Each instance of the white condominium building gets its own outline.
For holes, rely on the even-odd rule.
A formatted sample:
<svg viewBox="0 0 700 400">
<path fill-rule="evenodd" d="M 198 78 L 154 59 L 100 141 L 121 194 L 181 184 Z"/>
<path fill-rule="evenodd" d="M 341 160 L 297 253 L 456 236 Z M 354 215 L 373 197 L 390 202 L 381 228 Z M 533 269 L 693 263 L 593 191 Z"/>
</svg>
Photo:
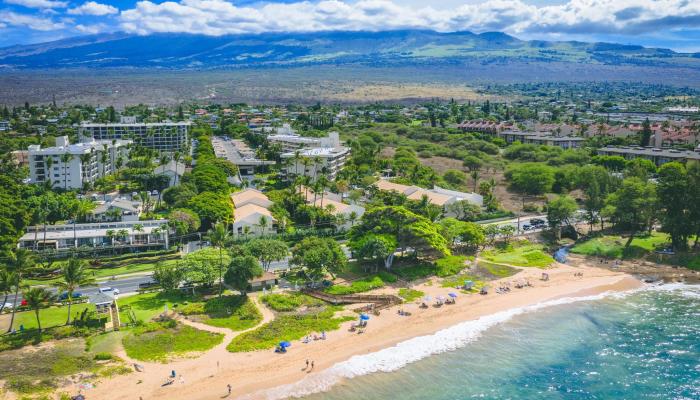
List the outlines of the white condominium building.
<svg viewBox="0 0 700 400">
<path fill-rule="evenodd" d="M 346 147 L 341 146 L 330 148 L 315 148 L 286 153 L 282 154 L 280 158 L 289 163 L 281 169 L 281 173 L 288 177 L 292 175 L 302 175 L 307 176 L 315 180 L 323 174 L 330 180 L 334 180 L 339 172 L 345 164 L 350 154 L 350 149 Z"/>
<path fill-rule="evenodd" d="M 290 130 L 289 133 L 280 133 L 269 135 L 268 134 L 267 139 L 270 144 L 279 144 L 283 152 L 291 152 L 302 149 L 308 148 L 331 147 L 335 147 L 339 145 L 339 132 L 330 132 L 328 136 L 321 138 L 301 136 Z"/>
<path fill-rule="evenodd" d="M 79 128 L 80 136 L 86 138 L 92 138 L 96 140 L 131 139 L 137 144 L 163 152 L 172 152 L 183 149 L 188 144 L 188 135 L 191 122 L 164 122 L 162 123 L 82 123 Z"/>
<path fill-rule="evenodd" d="M 131 141 L 121 140 L 115 140 L 93 141 L 81 143 L 71 144 L 66 136 L 56 137 L 56 146 L 42 149 L 40 145 L 32 145 L 28 147 L 28 154 L 30 178 L 30 183 L 43 183 L 51 180 L 52 187 L 70 189 L 80 189 L 87 183 L 93 183 L 97 179 L 115 172 L 119 165 L 126 163 L 128 159 L 128 145 Z"/>
</svg>

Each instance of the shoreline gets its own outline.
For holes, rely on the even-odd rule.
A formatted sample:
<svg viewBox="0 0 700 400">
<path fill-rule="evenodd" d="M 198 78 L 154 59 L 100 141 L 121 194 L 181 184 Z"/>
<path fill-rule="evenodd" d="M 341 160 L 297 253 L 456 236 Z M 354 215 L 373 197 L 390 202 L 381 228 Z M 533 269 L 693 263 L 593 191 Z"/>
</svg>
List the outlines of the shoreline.
<svg viewBox="0 0 700 400">
<path fill-rule="evenodd" d="M 281 399 L 295 394 L 304 395 L 310 393 L 309 389 L 327 389 L 346 377 L 355 376 L 350 371 L 340 376 L 333 376 L 334 369 L 356 356 L 364 356 L 390 349 L 406 341 L 432 335 L 464 323 L 479 323 L 482 319 L 551 301 L 599 295 L 606 292 L 620 292 L 640 288 L 643 283 L 628 274 L 590 267 L 573 267 L 557 264 L 554 268 L 546 269 L 551 278 L 548 282 L 539 281 L 542 269 L 528 268 L 511 277 L 491 282 L 490 286 L 495 287 L 502 281 L 510 282 L 517 279 L 528 279 L 535 287 L 511 290 L 508 294 L 492 293 L 486 296 L 460 294 L 456 304 L 436 308 L 420 309 L 417 304 L 407 303 L 402 306 L 411 316 L 398 316 L 398 306 L 382 311 L 380 316 L 371 316 L 366 332 L 361 335 L 348 331 L 349 321 L 336 331 L 328 332 L 328 339 L 324 341 L 313 341 L 307 344 L 295 341 L 287 354 L 279 355 L 270 350 L 245 353 L 228 353 L 223 346 L 193 359 L 178 360 L 165 364 L 145 363 L 145 372 L 119 376 L 102 381 L 95 388 L 82 391 L 88 398 L 111 399 L 175 399 L 179 398 L 198 399 L 225 398 L 228 384 L 233 387 L 232 395 L 226 398 L 267 399 Z M 427 283 L 414 287 L 434 297 L 454 290 Z M 160 387 L 172 369 L 184 377 L 185 383 L 177 382 L 172 385 Z M 392 369 L 383 365 L 369 365 L 364 373 Z M 313 371 L 304 371 L 307 358 L 316 362 Z M 574 272 L 583 272 L 584 277 L 573 277 Z M 404 365 L 417 359 L 404 360 Z M 419 359 L 430 354 L 421 354 Z"/>
</svg>

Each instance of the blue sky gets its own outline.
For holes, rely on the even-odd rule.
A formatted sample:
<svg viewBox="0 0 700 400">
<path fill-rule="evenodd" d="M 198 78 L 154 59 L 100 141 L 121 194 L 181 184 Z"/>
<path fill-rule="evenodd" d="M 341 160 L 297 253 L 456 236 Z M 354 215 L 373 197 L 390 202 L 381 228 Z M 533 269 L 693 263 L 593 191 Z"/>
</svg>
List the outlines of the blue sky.
<svg viewBox="0 0 700 400">
<path fill-rule="evenodd" d="M 43 42 L 81 35 L 122 31 L 138 34 L 173 32 L 218 35 L 242 33 L 343 30 L 368 30 L 375 31 L 414 28 L 448 31 L 468 30 L 473 32 L 502 31 L 523 39 L 603 41 L 671 48 L 678 51 L 700 52 L 700 0 L 441 0 L 435 1 L 409 0 L 322 0 L 318 1 L 280 0 L 264 2 L 249 0 L 0 0 L 0 46 Z"/>
</svg>

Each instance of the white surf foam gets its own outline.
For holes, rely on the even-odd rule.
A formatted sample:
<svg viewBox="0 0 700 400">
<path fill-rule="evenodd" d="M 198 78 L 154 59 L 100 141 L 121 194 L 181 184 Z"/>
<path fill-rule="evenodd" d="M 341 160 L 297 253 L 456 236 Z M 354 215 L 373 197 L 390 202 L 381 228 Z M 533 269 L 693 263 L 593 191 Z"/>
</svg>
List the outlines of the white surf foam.
<svg viewBox="0 0 700 400">
<path fill-rule="evenodd" d="M 243 397 L 245 399 L 256 399 L 279 400 L 289 398 L 298 398 L 330 390 L 335 385 L 343 380 L 378 372 L 391 372 L 429 356 L 454 350 L 463 347 L 479 338 L 485 331 L 494 326 L 505 322 L 516 316 L 550 307 L 588 301 L 600 300 L 606 298 L 621 298 L 644 290 L 671 291 L 679 291 L 682 295 L 699 296 L 700 285 L 670 284 L 667 285 L 648 285 L 641 288 L 622 292 L 607 292 L 589 296 L 561 298 L 523 307 L 511 309 L 464 322 L 439 331 L 431 335 L 416 337 L 399 343 L 392 347 L 368 354 L 354 356 L 319 373 L 310 375 L 295 383 L 280 386 Z"/>
</svg>

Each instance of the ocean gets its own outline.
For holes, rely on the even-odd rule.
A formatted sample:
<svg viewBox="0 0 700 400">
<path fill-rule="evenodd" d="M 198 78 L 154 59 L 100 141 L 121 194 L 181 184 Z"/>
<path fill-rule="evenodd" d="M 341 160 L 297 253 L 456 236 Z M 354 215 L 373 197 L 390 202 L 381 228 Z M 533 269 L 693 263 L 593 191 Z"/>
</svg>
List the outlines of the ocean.
<svg viewBox="0 0 700 400">
<path fill-rule="evenodd" d="M 351 400 L 362 399 L 395 400 L 423 399 L 438 400 L 473 399 L 680 399 L 700 400 L 700 286 L 676 284 L 649 288 L 625 294 L 609 294 L 579 299 L 563 299 L 514 310 L 457 325 L 430 336 L 416 338 L 376 353 L 353 357 L 299 383 L 279 388 L 269 393 L 269 398 L 300 397 L 306 400 Z"/>
</svg>

